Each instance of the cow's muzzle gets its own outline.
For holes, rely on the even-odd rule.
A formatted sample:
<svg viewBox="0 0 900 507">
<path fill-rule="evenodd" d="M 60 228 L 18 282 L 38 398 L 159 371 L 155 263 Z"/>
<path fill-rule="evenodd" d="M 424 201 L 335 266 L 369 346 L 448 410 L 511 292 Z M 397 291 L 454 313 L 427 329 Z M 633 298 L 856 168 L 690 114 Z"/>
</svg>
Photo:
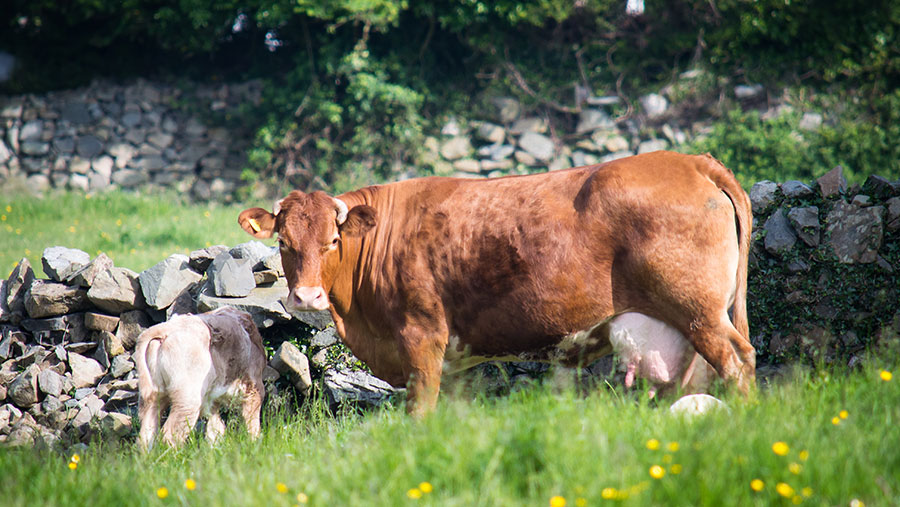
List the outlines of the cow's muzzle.
<svg viewBox="0 0 900 507">
<path fill-rule="evenodd" d="M 292 290 L 288 299 L 291 309 L 302 311 L 316 311 L 327 310 L 329 306 L 329 300 L 325 290 L 321 287 L 312 286 L 314 287 L 299 287 Z"/>
</svg>

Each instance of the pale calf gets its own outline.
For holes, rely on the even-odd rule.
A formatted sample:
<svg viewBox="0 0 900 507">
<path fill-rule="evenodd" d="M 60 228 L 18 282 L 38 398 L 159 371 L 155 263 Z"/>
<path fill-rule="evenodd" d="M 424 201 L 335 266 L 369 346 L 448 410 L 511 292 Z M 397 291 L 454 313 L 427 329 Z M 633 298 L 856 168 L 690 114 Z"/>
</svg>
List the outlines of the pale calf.
<svg viewBox="0 0 900 507">
<path fill-rule="evenodd" d="M 613 318 L 609 325 L 609 340 L 618 358 L 620 367 L 626 373 L 625 386 L 631 388 L 635 377 L 644 378 L 652 384 L 649 393 L 652 398 L 659 391 L 663 393 L 681 388 L 687 394 L 705 393 L 716 374 L 715 370 L 701 357 L 679 331 L 661 321 L 639 313 L 625 313 Z"/>
<path fill-rule="evenodd" d="M 169 414 L 162 428 L 162 439 L 172 447 L 183 442 L 201 415 L 207 418 L 206 437 L 213 442 L 224 432 L 225 426 L 219 413 L 223 406 L 232 401 L 240 402 L 242 415 L 249 433 L 255 438 L 260 432 L 259 416 L 264 392 L 262 377 L 266 359 L 261 337 L 248 313 L 228 307 L 198 315 L 180 315 L 145 330 L 138 338 L 134 356 L 139 377 L 139 416 L 141 424 L 139 443 L 145 452 L 152 446 L 163 413 L 168 408 Z"/>
</svg>

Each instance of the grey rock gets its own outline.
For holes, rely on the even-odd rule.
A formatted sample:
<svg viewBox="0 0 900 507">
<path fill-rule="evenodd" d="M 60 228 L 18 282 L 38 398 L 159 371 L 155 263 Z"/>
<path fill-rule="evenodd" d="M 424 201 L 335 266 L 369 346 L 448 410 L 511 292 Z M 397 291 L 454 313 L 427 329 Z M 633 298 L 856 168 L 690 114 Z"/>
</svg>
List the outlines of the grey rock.
<svg viewBox="0 0 900 507">
<path fill-rule="evenodd" d="M 502 124 L 508 124 L 516 120 L 521 113 L 521 106 L 518 100 L 508 97 L 496 97 L 491 100 L 492 105 L 494 106 L 495 120 Z"/>
<path fill-rule="evenodd" d="M 47 155 L 50 150 L 50 144 L 45 142 L 33 141 L 26 141 L 21 144 L 21 152 L 25 155 L 37 157 L 41 157 Z"/>
<path fill-rule="evenodd" d="M 147 141 L 154 146 L 161 149 L 164 149 L 168 147 L 172 144 L 174 140 L 174 136 L 171 134 L 157 131 L 152 133 L 147 137 Z"/>
<path fill-rule="evenodd" d="M 52 145 L 55 151 L 60 154 L 66 154 L 66 155 L 74 153 L 75 149 L 75 139 L 72 137 L 57 137 L 52 140 Z"/>
<path fill-rule="evenodd" d="M 125 348 L 121 338 L 112 332 L 108 331 L 96 331 L 93 336 L 93 341 L 102 347 L 103 351 L 103 357 L 100 361 L 106 360 L 107 362 L 110 357 L 116 357 L 125 352 Z"/>
<path fill-rule="evenodd" d="M 122 354 L 114 357 L 111 362 L 110 371 L 111 375 L 115 378 L 122 378 L 129 372 L 133 370 L 135 366 L 129 354 Z"/>
<path fill-rule="evenodd" d="M 639 143 L 637 151 L 638 151 L 638 154 L 654 152 L 655 151 L 665 150 L 668 146 L 667 140 L 659 139 L 651 139 Z"/>
<path fill-rule="evenodd" d="M 185 315 L 197 313 L 196 303 L 190 291 L 184 291 L 175 300 L 166 310 L 166 320 L 170 319 L 175 315 Z"/>
<path fill-rule="evenodd" d="M 841 166 L 837 166 L 819 178 L 818 177 L 817 181 L 822 197 L 826 198 L 841 194 L 845 192 L 847 188 L 847 183 L 846 179 L 843 175 L 843 171 Z"/>
<path fill-rule="evenodd" d="M 763 94 L 765 88 L 760 84 L 753 84 L 751 85 L 739 85 L 735 86 L 734 91 L 735 97 L 740 100 L 743 100 L 755 98 Z"/>
<path fill-rule="evenodd" d="M 67 353 L 67 358 L 69 352 L 73 352 L 79 354 L 83 354 L 97 347 L 97 342 L 91 341 L 87 341 L 83 342 L 74 342 L 63 345 Z"/>
<path fill-rule="evenodd" d="M 112 392 L 106 402 L 104 409 L 109 411 L 118 410 L 131 406 L 136 406 L 138 403 L 139 394 L 136 387 L 133 389 L 117 389 Z"/>
<path fill-rule="evenodd" d="M 469 155 L 472 151 L 472 146 L 470 140 L 464 136 L 457 136 L 449 139 L 441 144 L 440 153 L 443 158 L 451 161 L 459 159 Z"/>
<path fill-rule="evenodd" d="M 609 114 L 602 110 L 590 108 L 582 111 L 579 116 L 579 121 L 576 127 L 576 134 L 583 134 L 590 133 L 598 129 L 606 129 L 611 130 L 615 128 L 615 124 Z"/>
<path fill-rule="evenodd" d="M 764 228 L 766 235 L 764 245 L 766 250 L 773 255 L 780 255 L 792 249 L 796 243 L 797 237 L 782 209 L 778 209 L 769 217 L 765 223 Z"/>
<path fill-rule="evenodd" d="M 236 259 L 227 253 L 222 253 L 214 259 L 207 271 L 209 282 L 212 286 L 214 294 L 218 297 L 243 297 L 248 295 L 256 286 L 250 259 Z"/>
<path fill-rule="evenodd" d="M 189 264 L 192 269 L 199 273 L 205 273 L 215 257 L 224 252 L 228 252 L 229 248 L 224 245 L 216 245 L 193 251 L 189 254 Z"/>
<path fill-rule="evenodd" d="M 603 163 L 609 162 L 623 158 L 629 157 L 634 155 L 634 153 L 626 150 L 627 151 L 620 151 L 608 154 L 600 158 L 598 162 Z M 593 162 L 587 161 L 585 163 L 589 164 Z"/>
<path fill-rule="evenodd" d="M 818 207 L 810 206 L 811 207 L 793 208 L 788 212 L 787 216 L 794 230 L 802 241 L 809 246 L 814 247 L 818 245 L 820 240 L 820 223 L 818 217 Z"/>
<path fill-rule="evenodd" d="M 36 342 L 43 345 L 56 345 L 83 341 L 87 336 L 87 330 L 85 326 L 83 313 L 73 313 L 49 318 L 33 319 L 25 319 L 21 320 L 21 327 L 32 333 Z"/>
<path fill-rule="evenodd" d="M 75 271 L 61 280 L 62 282 L 87 288 L 92 286 L 96 277 L 100 274 L 108 270 L 113 267 L 113 261 L 105 253 L 100 253 L 97 257 L 81 268 Z"/>
<path fill-rule="evenodd" d="M 92 118 L 87 103 L 74 101 L 65 103 L 61 111 L 61 116 L 62 120 L 67 121 L 73 124 L 78 125 L 88 124 L 92 122 Z"/>
<path fill-rule="evenodd" d="M 316 333 L 310 340 L 310 346 L 317 348 L 326 348 L 338 343 L 340 340 L 336 333 L 336 329 L 333 327 L 328 327 Z"/>
<path fill-rule="evenodd" d="M 363 371 L 340 371 L 328 368 L 324 374 L 324 389 L 332 404 L 355 403 L 372 406 L 377 406 L 382 404 L 392 395 L 399 392 L 387 383 Z"/>
<path fill-rule="evenodd" d="M 639 99 L 642 107 L 647 117 L 653 119 L 658 118 L 665 114 L 668 108 L 668 101 L 661 95 L 653 93 L 644 96 Z"/>
<path fill-rule="evenodd" d="M 544 162 L 548 161 L 553 156 L 555 148 L 553 141 L 548 136 L 533 132 L 526 132 L 519 138 L 518 143 L 520 148 L 537 159 Z"/>
<path fill-rule="evenodd" d="M 253 272 L 254 281 L 257 286 L 264 285 L 269 285 L 277 281 L 279 277 L 278 272 L 273 270 L 265 270 L 263 271 L 257 271 Z"/>
<path fill-rule="evenodd" d="M 812 196 L 814 193 L 813 189 L 804 183 L 794 180 L 785 182 L 781 186 L 781 190 L 784 196 L 788 198 L 803 198 Z"/>
<path fill-rule="evenodd" d="M 23 142 L 28 141 L 37 141 L 42 138 L 44 127 L 44 122 L 41 120 L 32 120 L 27 122 L 23 125 L 19 134 L 19 140 Z"/>
<path fill-rule="evenodd" d="M 119 323 L 120 317 L 93 312 L 86 312 L 84 315 L 84 323 L 86 328 L 92 330 L 99 331 L 114 332 Z"/>
<path fill-rule="evenodd" d="M 133 311 L 123 312 L 120 316 L 120 322 L 115 336 L 122 342 L 123 346 L 126 350 L 133 350 L 137 338 L 141 333 L 152 325 L 150 317 L 143 310 L 131 310 Z"/>
<path fill-rule="evenodd" d="M 898 193 L 899 188 L 895 188 L 895 185 L 885 178 L 877 175 L 869 175 L 862 187 L 862 190 L 873 197 L 879 200 L 884 200 L 889 198 Z"/>
<path fill-rule="evenodd" d="M 441 134 L 445 136 L 457 136 L 461 134 L 462 130 L 458 122 L 455 118 L 451 118 L 441 129 Z"/>
<path fill-rule="evenodd" d="M 136 126 L 141 123 L 142 116 L 139 110 L 135 111 L 131 111 L 127 112 L 122 116 L 121 121 L 122 125 L 127 128 L 131 128 Z"/>
<path fill-rule="evenodd" d="M 492 145 L 487 145 L 478 149 L 477 153 L 480 158 L 487 158 L 497 161 L 508 159 L 515 151 L 515 147 L 511 145 L 497 144 Z"/>
<path fill-rule="evenodd" d="M 586 102 L 587 104 L 595 106 L 608 106 L 617 104 L 621 102 L 621 98 L 618 96 L 603 96 L 597 97 L 593 96 L 587 97 Z"/>
<path fill-rule="evenodd" d="M 68 356 L 68 362 L 71 372 L 71 376 L 73 384 L 76 389 L 95 385 L 105 372 L 99 363 L 93 359 L 85 357 L 77 353 L 69 351 Z"/>
<path fill-rule="evenodd" d="M 126 311 L 146 307 L 146 303 L 143 290 L 138 275 L 129 269 L 120 267 L 112 267 L 96 275 L 90 288 L 87 292 L 87 296 L 91 303 L 102 310 L 115 314 L 119 314 Z"/>
<path fill-rule="evenodd" d="M 84 430 L 91 421 L 102 417 L 107 414 L 103 409 L 105 404 L 100 398 L 92 394 L 77 402 L 78 411 L 76 415 L 70 422 L 72 427 Z"/>
<path fill-rule="evenodd" d="M 98 423 L 100 431 L 103 435 L 115 438 L 122 438 L 131 433 L 133 424 L 130 416 L 124 414 L 113 412 L 108 412 L 100 418 Z"/>
<path fill-rule="evenodd" d="M 506 135 L 505 129 L 502 126 L 487 122 L 483 122 L 478 128 L 476 132 L 478 139 L 491 143 L 497 144 L 502 142 Z"/>
<path fill-rule="evenodd" d="M 802 117 L 797 127 L 802 130 L 811 131 L 818 130 L 821 126 L 823 122 L 823 117 L 820 113 L 805 112 Z"/>
<path fill-rule="evenodd" d="M 12 317 L 12 313 L 9 308 L 7 300 L 8 291 L 7 288 L 7 280 L 3 279 L 0 279 L 0 322 L 6 322 L 10 321 Z"/>
<path fill-rule="evenodd" d="M 828 236 L 830 237 L 829 243 L 838 260 L 842 263 L 871 263 L 876 261 L 883 239 L 883 217 L 885 210 L 883 206 L 876 206 L 864 208 L 853 206 L 842 201 L 838 201 L 826 218 Z"/>
<path fill-rule="evenodd" d="M 39 401 L 38 394 L 38 377 L 40 370 L 36 365 L 32 365 L 16 377 L 8 387 L 7 397 L 20 408 L 28 409 Z"/>
<path fill-rule="evenodd" d="M 15 324 L 17 317 L 22 318 L 25 314 L 25 295 L 33 283 L 35 279 L 34 273 L 27 258 L 22 258 L 7 278 L 6 290 L 7 306 L 13 318 L 12 319 Z"/>
<path fill-rule="evenodd" d="M 89 308 L 90 304 L 87 298 L 87 291 L 81 288 L 44 280 L 35 280 L 32 284 L 25 296 L 24 305 L 29 316 L 35 319 L 56 316 L 80 311 Z"/>
<path fill-rule="evenodd" d="M 466 158 L 454 161 L 452 165 L 455 170 L 467 173 L 475 174 L 479 174 L 482 168 L 480 162 L 477 160 Z"/>
<path fill-rule="evenodd" d="M 37 379 L 39 390 L 51 397 L 59 397 L 63 390 L 63 377 L 55 371 L 49 368 L 40 372 Z"/>
<path fill-rule="evenodd" d="M 189 289 L 203 277 L 191 269 L 188 263 L 188 257 L 181 254 L 173 254 L 166 259 L 140 273 L 139 278 L 142 291 L 146 301 L 149 306 L 156 309 L 164 309 L 171 304 L 180 293 Z"/>
<path fill-rule="evenodd" d="M 624 136 L 618 135 L 611 135 L 613 136 L 606 137 L 603 141 L 602 146 L 606 151 L 611 152 L 620 152 L 627 151 L 630 147 L 628 140 Z"/>
<path fill-rule="evenodd" d="M 520 135 L 527 132 L 544 133 L 548 130 L 547 122 L 543 118 L 533 117 L 526 118 L 520 118 L 513 123 L 509 130 L 512 135 Z"/>
<path fill-rule="evenodd" d="M 858 194 L 853 197 L 851 201 L 851 205 L 862 207 L 866 207 L 872 204 L 872 200 L 870 196 L 861 194 Z"/>
<path fill-rule="evenodd" d="M 245 259 L 249 261 L 252 269 L 255 270 L 264 268 L 263 261 L 267 258 L 278 252 L 278 248 L 273 246 L 268 246 L 261 242 L 257 241 L 250 241 L 236 246 L 229 250 L 229 254 L 236 259 Z"/>
<path fill-rule="evenodd" d="M 885 204 L 886 209 L 885 224 L 887 230 L 893 232 L 900 229 L 900 197 L 894 197 L 886 201 Z"/>
<path fill-rule="evenodd" d="M 521 164 L 533 167 L 539 165 L 538 159 L 529 153 L 524 151 L 516 151 L 514 155 L 515 161 Z"/>
<path fill-rule="evenodd" d="M 148 174 L 142 171 L 131 169 L 122 169 L 112 173 L 111 182 L 124 188 L 133 188 L 148 182 L 149 178 Z"/>
<path fill-rule="evenodd" d="M 256 287 L 248 296 L 241 298 L 222 298 L 215 296 L 211 287 L 205 286 L 197 298 L 197 309 L 201 312 L 207 312 L 225 306 L 232 306 L 250 313 L 256 325 L 261 328 L 267 328 L 277 323 L 291 320 L 291 316 L 285 309 L 281 301 L 289 293 L 283 280 L 271 287 Z"/>
<path fill-rule="evenodd" d="M 76 272 L 88 265 L 91 261 L 89 254 L 81 250 L 58 246 L 45 248 L 42 255 L 42 264 L 44 272 L 52 281 L 63 282 Z"/>
<path fill-rule="evenodd" d="M 308 359 L 296 346 L 289 342 L 283 342 L 270 361 L 270 366 L 290 379 L 293 385 L 304 395 L 308 395 L 312 387 L 312 382 Z"/>
<path fill-rule="evenodd" d="M 754 184 L 749 193 L 753 214 L 763 213 L 768 210 L 770 206 L 774 205 L 776 201 L 778 189 L 778 184 L 768 180 L 764 180 Z"/>
<path fill-rule="evenodd" d="M 98 138 L 93 135 L 85 135 L 78 138 L 76 142 L 76 153 L 86 159 L 92 159 L 101 153 L 103 149 L 103 144 Z"/>
<path fill-rule="evenodd" d="M 284 276 L 283 266 L 281 256 L 279 249 L 275 248 L 273 254 L 265 258 L 261 262 L 261 266 L 257 266 L 257 269 L 275 271 L 280 276 Z"/>
</svg>

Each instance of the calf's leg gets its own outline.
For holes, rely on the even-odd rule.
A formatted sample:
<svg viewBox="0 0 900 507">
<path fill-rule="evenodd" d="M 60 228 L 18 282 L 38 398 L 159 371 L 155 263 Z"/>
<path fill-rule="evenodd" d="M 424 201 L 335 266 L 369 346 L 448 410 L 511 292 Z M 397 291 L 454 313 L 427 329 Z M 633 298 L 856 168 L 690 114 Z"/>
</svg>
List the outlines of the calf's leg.
<svg viewBox="0 0 900 507">
<path fill-rule="evenodd" d="M 171 394 L 171 406 L 169 414 L 162 431 L 164 441 L 171 446 L 176 446 L 181 444 L 187 437 L 190 432 L 194 427 L 199 417 L 202 404 L 202 396 L 200 392 L 200 388 L 196 387 L 190 391 L 181 391 Z"/>
<path fill-rule="evenodd" d="M 242 414 L 247 430 L 253 439 L 259 438 L 260 430 L 260 413 L 265 386 L 260 382 L 248 389 L 243 399 L 242 406 Z"/>
<path fill-rule="evenodd" d="M 157 392 L 153 392 L 148 394 L 142 393 L 139 404 L 139 417 L 141 426 L 138 440 L 141 451 L 147 452 L 152 446 L 154 438 L 159 429 L 160 415 L 164 407 Z"/>
</svg>

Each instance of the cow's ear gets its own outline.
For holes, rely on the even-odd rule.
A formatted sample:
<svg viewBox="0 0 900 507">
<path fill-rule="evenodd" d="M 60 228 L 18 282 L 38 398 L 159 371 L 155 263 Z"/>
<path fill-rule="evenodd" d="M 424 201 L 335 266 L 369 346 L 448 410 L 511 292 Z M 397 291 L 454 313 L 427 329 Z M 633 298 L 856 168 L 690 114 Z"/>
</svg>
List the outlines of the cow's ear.
<svg viewBox="0 0 900 507">
<path fill-rule="evenodd" d="M 352 236 L 362 236 L 370 230 L 376 225 L 376 211 L 373 207 L 366 205 L 358 205 L 349 210 L 347 217 L 344 223 L 340 225 L 340 231 L 341 235 Z"/>
<path fill-rule="evenodd" d="M 275 215 L 261 208 L 255 207 L 243 211 L 239 216 L 238 221 L 240 225 L 246 232 L 255 237 L 261 239 L 269 238 L 273 235 L 275 226 Z"/>
</svg>

